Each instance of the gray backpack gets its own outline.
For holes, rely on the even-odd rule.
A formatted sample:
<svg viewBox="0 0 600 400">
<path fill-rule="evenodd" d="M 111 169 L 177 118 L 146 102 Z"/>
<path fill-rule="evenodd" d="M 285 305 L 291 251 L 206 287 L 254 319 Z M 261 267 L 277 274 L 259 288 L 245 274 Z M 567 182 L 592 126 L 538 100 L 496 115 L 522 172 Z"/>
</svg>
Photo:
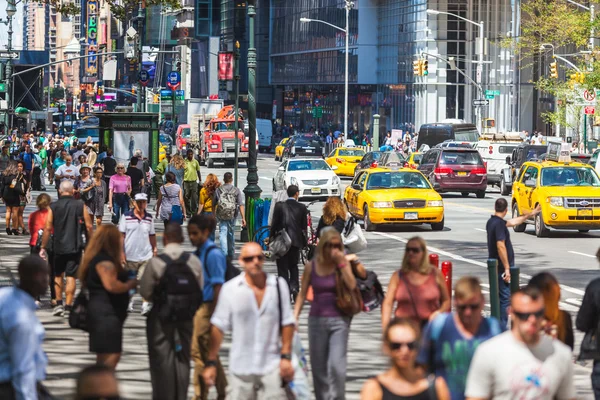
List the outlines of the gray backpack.
<svg viewBox="0 0 600 400">
<path fill-rule="evenodd" d="M 216 208 L 215 213 L 218 220 L 233 220 L 237 209 L 237 188 L 233 187 L 228 190 L 222 190 Z"/>
</svg>

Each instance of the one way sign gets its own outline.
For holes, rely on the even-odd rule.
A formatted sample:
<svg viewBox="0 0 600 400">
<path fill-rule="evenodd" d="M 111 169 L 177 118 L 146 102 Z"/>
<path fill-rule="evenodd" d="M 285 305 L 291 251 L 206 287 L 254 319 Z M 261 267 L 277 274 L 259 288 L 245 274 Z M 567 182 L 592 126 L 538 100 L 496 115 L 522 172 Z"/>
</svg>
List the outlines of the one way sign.
<svg viewBox="0 0 600 400">
<path fill-rule="evenodd" d="M 485 99 L 474 99 L 473 102 L 473 106 L 485 106 L 489 105 L 489 100 Z"/>
</svg>

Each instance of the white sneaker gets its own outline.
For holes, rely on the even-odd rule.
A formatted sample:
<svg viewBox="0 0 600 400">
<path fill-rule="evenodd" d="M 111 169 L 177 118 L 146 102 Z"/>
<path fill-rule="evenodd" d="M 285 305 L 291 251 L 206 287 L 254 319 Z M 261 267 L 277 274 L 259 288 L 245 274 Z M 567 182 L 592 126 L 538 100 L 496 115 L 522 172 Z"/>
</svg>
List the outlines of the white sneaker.
<svg viewBox="0 0 600 400">
<path fill-rule="evenodd" d="M 132 298 L 129 303 L 127 311 L 131 313 L 132 312 L 134 312 L 134 306 L 133 308 L 134 302 Z"/>
<path fill-rule="evenodd" d="M 60 317 L 64 316 L 64 308 L 62 305 L 58 305 L 54 307 L 53 312 L 53 316 L 60 316 Z"/>
<path fill-rule="evenodd" d="M 147 316 L 151 310 L 152 308 L 152 303 L 144 302 L 143 301 L 141 315 L 143 316 Z"/>
</svg>

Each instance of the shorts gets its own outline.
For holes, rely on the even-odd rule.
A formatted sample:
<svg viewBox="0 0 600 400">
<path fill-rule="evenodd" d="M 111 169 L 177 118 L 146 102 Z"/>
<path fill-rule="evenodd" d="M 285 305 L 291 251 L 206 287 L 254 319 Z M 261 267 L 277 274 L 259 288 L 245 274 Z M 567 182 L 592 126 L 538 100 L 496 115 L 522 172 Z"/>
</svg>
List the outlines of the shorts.
<svg viewBox="0 0 600 400">
<path fill-rule="evenodd" d="M 126 261 L 126 270 L 131 271 L 135 271 L 138 280 L 141 280 L 141 278 L 144 272 L 145 268 L 148 263 L 149 259 L 144 261 Z"/>
<path fill-rule="evenodd" d="M 77 273 L 82 254 L 80 253 L 73 254 L 54 254 L 54 266 L 55 276 L 58 276 L 64 274 L 68 277 L 77 277 Z"/>
</svg>

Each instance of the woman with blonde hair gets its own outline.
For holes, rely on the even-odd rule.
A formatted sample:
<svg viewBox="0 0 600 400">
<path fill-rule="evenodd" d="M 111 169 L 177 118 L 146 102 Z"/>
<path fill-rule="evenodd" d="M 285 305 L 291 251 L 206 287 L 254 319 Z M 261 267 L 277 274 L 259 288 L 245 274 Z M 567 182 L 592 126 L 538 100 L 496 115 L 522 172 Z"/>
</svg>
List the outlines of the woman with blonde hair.
<svg viewBox="0 0 600 400">
<path fill-rule="evenodd" d="M 430 264 L 425 240 L 419 237 L 413 237 L 407 242 L 401 268 L 392 275 L 382 306 L 382 328 L 386 329 L 391 317 L 395 305 L 395 318 L 409 318 L 418 323 L 421 328 L 429 321 L 433 320 L 439 313 L 450 311 L 450 298 L 444 277 L 436 267 Z"/>
<path fill-rule="evenodd" d="M 21 203 L 21 196 L 26 193 L 26 180 L 23 173 L 24 164 L 11 161 L 2 173 L 2 195 L 6 208 L 6 231 L 8 235 L 19 235 L 19 211 Z M 12 219 L 12 229 L 10 228 Z"/>
<path fill-rule="evenodd" d="M 328 197 L 328 199 L 323 207 L 323 212 L 318 225 L 316 232 L 318 238 L 322 229 L 329 226 L 333 227 L 341 234 L 345 226 L 348 213 L 346 207 L 342 202 L 340 198 L 336 196 Z"/>
<path fill-rule="evenodd" d="M 294 314 L 298 322 L 309 287 L 312 286 L 314 296 L 309 315 L 308 330 L 310 355 L 315 396 L 317 400 L 332 399 L 344 399 L 347 358 L 347 348 L 351 317 L 342 314 L 336 305 L 336 280 L 341 279 L 349 290 L 353 290 L 357 285 L 353 269 L 358 269 L 361 275 L 366 275 L 364 268 L 355 255 L 345 255 L 343 243 L 340 233 L 332 227 L 323 228 L 315 253 L 315 258 L 310 262 L 306 264 L 302 278 L 301 290 L 296 299 Z"/>
<path fill-rule="evenodd" d="M 87 320 L 89 335 L 89 351 L 97 354 L 97 363 L 106 365 L 115 369 L 122 353 L 123 325 L 127 316 L 127 309 L 129 301 L 129 291 L 137 287 L 137 279 L 128 279 L 128 275 L 122 265 L 123 251 L 123 240 L 118 228 L 112 225 L 100 225 L 86 247 L 79 270 L 79 278 L 83 289 L 87 289 L 89 293 Z"/>
<path fill-rule="evenodd" d="M 221 186 L 217 176 L 213 173 L 208 174 L 201 190 L 200 191 L 199 201 L 198 214 L 204 213 L 205 214 L 212 214 L 214 211 L 213 203 L 216 190 Z M 213 231 L 210 235 L 210 238 L 213 242 L 215 239 L 215 232 Z"/>
<path fill-rule="evenodd" d="M 180 154 L 176 154 L 176 155 L 172 157 L 171 161 L 164 172 L 172 172 L 175 174 L 177 186 L 178 185 L 183 188 L 183 181 L 185 166 L 185 160 Z"/>
</svg>

